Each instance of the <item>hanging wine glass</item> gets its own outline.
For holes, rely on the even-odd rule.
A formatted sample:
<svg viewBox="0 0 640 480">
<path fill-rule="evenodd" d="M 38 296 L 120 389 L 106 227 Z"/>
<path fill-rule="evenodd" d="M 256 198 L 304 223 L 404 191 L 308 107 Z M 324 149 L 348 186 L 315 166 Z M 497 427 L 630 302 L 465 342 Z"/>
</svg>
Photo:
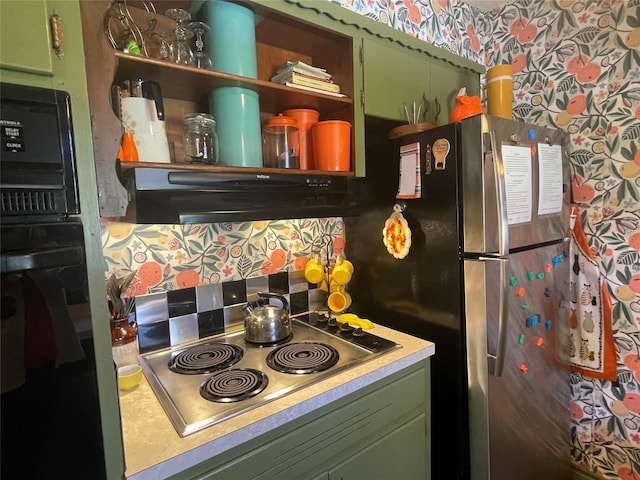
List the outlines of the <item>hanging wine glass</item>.
<svg viewBox="0 0 640 480">
<path fill-rule="evenodd" d="M 186 28 L 186 22 L 191 19 L 190 13 L 183 9 L 177 8 L 172 8 L 165 11 L 166 15 L 176 21 L 176 27 L 174 31 L 175 39 L 169 46 L 169 60 L 175 63 L 191 65 L 193 61 L 193 53 L 189 47 L 188 40 L 193 37 L 193 32 Z"/>
<path fill-rule="evenodd" d="M 207 24 L 199 21 L 189 23 L 188 29 L 196 35 L 196 40 L 195 44 L 197 49 L 193 55 L 193 65 L 199 68 L 210 69 L 212 66 L 212 62 L 206 51 L 203 50 L 204 44 L 202 37 L 211 29 Z"/>
</svg>

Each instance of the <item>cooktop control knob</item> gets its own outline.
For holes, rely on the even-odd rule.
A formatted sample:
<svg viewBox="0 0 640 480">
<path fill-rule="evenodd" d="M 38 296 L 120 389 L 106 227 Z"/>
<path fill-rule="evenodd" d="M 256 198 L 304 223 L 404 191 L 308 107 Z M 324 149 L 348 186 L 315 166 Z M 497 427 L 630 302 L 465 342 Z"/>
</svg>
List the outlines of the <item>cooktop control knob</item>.
<svg viewBox="0 0 640 480">
<path fill-rule="evenodd" d="M 329 316 L 327 314 L 319 313 L 317 314 L 316 323 L 324 323 L 328 321 L 329 320 Z"/>
<path fill-rule="evenodd" d="M 338 323 L 336 318 L 330 317 L 327 322 L 328 326 L 332 327 L 336 327 Z"/>
<path fill-rule="evenodd" d="M 346 322 L 341 324 L 340 330 L 343 332 L 350 332 L 355 329 L 354 328 Z"/>
<path fill-rule="evenodd" d="M 366 334 L 365 333 L 361 327 L 357 327 L 353 330 L 352 335 L 355 337 L 362 337 Z"/>
</svg>

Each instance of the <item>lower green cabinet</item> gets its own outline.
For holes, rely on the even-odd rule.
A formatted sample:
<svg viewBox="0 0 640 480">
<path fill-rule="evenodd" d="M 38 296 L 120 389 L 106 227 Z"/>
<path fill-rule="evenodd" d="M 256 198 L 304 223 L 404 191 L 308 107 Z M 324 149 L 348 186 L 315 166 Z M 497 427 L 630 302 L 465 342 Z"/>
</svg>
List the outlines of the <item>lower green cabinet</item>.
<svg viewBox="0 0 640 480">
<path fill-rule="evenodd" d="M 233 480 L 241 479 L 332 480 L 369 480 L 375 478 L 392 478 L 397 475 L 406 480 L 421 480 L 429 478 L 430 422 L 429 361 L 426 360 L 401 371 L 293 421 L 285 424 L 222 455 L 204 462 L 174 477 L 182 479 Z"/>
<path fill-rule="evenodd" d="M 362 450 L 346 461 L 329 472 L 329 480 L 387 479 L 398 478 L 405 480 L 422 480 L 427 478 L 428 465 L 426 465 L 424 453 L 427 447 L 424 435 L 425 415 L 421 414 Z"/>
</svg>

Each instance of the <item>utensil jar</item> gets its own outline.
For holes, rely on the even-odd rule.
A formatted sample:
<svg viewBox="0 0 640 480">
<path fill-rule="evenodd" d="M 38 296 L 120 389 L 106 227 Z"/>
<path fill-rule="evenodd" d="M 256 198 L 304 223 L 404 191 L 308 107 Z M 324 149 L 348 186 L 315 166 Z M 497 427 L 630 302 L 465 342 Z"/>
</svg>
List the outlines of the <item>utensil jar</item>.
<svg viewBox="0 0 640 480">
<path fill-rule="evenodd" d="M 112 350 L 113 359 L 118 367 L 126 365 L 136 365 L 138 353 L 137 338 L 137 331 L 135 327 L 129 323 L 129 316 L 116 319 L 111 319 L 110 323 Z"/>
</svg>

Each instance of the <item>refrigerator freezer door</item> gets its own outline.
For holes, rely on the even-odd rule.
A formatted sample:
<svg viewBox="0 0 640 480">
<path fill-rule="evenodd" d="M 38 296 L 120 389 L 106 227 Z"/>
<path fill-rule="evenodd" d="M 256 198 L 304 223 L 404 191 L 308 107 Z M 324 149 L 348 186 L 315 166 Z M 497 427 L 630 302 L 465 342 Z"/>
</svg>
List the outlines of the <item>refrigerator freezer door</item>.
<svg viewBox="0 0 640 480">
<path fill-rule="evenodd" d="M 487 363 L 481 352 L 483 345 L 490 351 L 498 338 L 498 290 L 492 287 L 498 283 L 499 261 L 465 261 L 466 311 L 469 355 L 471 462 L 472 480 L 495 480 L 510 479 L 529 480 L 570 478 L 569 409 L 568 365 L 563 361 L 568 335 L 568 280 L 569 260 L 563 260 L 563 243 L 510 254 L 508 273 L 510 286 L 504 369 L 501 376 L 492 376 L 486 367 Z M 486 287 L 484 295 L 479 290 Z"/>
<path fill-rule="evenodd" d="M 564 238 L 568 235 L 570 176 L 568 157 L 569 142 L 566 133 L 523 123 L 484 115 L 480 115 L 463 120 L 461 127 L 462 177 L 463 193 L 464 251 L 469 252 L 498 254 L 502 222 L 500 206 L 505 206 L 499 199 L 503 198 L 496 186 L 501 185 L 506 191 L 506 202 L 509 206 L 508 227 L 509 250 L 531 246 Z M 518 164 L 518 160 L 507 154 L 518 146 L 530 155 Z M 515 205 L 525 214 L 518 216 L 514 214 Z"/>
</svg>

